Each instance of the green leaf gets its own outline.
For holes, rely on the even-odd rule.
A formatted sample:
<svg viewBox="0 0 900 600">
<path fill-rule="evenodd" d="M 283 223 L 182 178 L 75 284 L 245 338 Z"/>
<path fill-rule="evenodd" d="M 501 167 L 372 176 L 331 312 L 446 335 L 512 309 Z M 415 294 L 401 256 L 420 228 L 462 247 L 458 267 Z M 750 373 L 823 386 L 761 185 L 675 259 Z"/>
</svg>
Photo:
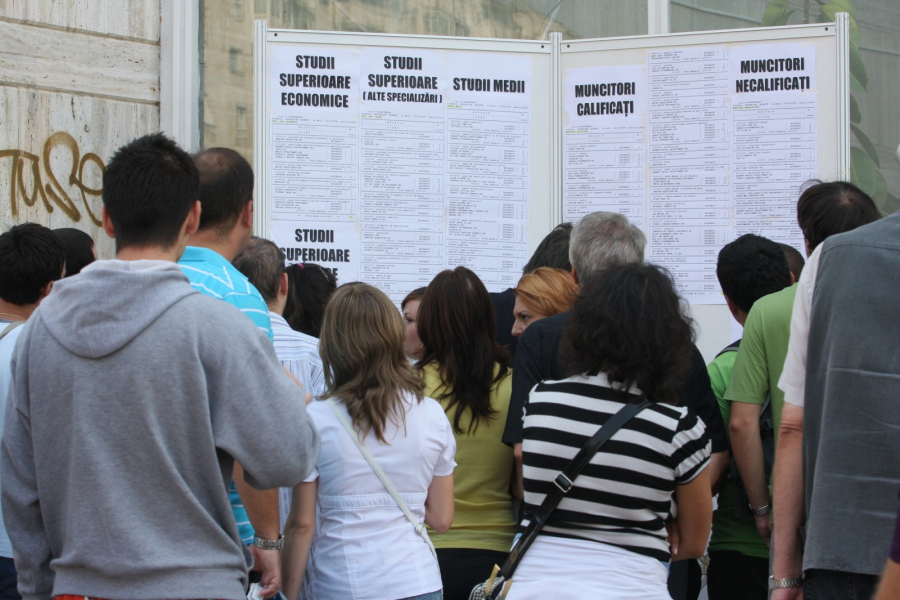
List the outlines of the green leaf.
<svg viewBox="0 0 900 600">
<path fill-rule="evenodd" d="M 858 104 L 854 96 L 851 93 L 850 98 L 850 115 L 851 123 L 859 124 L 862 119 L 862 115 Z"/>
<path fill-rule="evenodd" d="M 851 178 L 853 182 L 871 197 L 879 207 L 883 206 L 887 198 L 887 188 L 886 183 L 878 168 L 865 151 L 858 147 L 852 145 L 851 150 Z"/>
<path fill-rule="evenodd" d="M 819 4 L 832 4 L 840 8 L 841 12 L 848 12 L 855 20 L 856 16 L 855 8 L 851 0 L 832 0 L 828 3 L 820 1 Z"/>
<path fill-rule="evenodd" d="M 866 88 L 861 84 L 851 72 L 850 76 L 850 80 L 851 90 L 859 92 L 865 92 Z"/>
<path fill-rule="evenodd" d="M 777 25 L 778 21 L 786 11 L 789 0 L 771 0 L 768 5 L 764 13 L 761 23 L 762 26 L 773 26 Z"/>
<path fill-rule="evenodd" d="M 887 215 L 892 214 L 898 210 L 900 210 L 900 199 L 888 192 L 883 206 L 880 207 L 883 212 Z"/>
<path fill-rule="evenodd" d="M 865 133 L 857 126 L 851 123 L 851 129 L 862 147 L 866 152 L 875 164 L 876 166 L 880 168 L 880 162 L 877 151 L 874 145 Z"/>
<path fill-rule="evenodd" d="M 797 12 L 797 9 L 795 9 L 785 13 L 778 21 L 777 24 L 778 26 L 782 26 L 786 24 L 789 19 L 793 14 Z"/>
<path fill-rule="evenodd" d="M 851 74 L 861 86 L 861 90 L 866 90 L 869 81 L 865 65 L 859 52 L 856 48 L 852 47 L 851 46 L 849 55 L 850 69 Z"/>
<path fill-rule="evenodd" d="M 848 12 L 845 8 L 833 3 L 819 7 L 822 15 L 823 14 L 827 17 L 826 22 L 832 22 L 836 21 L 836 13 L 841 12 Z M 849 19 L 850 41 L 852 47 L 858 47 L 860 39 L 860 34 L 858 24 L 854 15 L 850 12 Z"/>
</svg>

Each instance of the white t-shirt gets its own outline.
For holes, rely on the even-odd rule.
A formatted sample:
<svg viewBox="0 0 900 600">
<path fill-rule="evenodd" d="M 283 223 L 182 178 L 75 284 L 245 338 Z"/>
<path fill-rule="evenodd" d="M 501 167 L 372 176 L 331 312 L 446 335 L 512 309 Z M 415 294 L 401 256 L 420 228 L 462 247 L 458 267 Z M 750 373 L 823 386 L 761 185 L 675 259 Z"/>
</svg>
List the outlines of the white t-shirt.
<svg viewBox="0 0 900 600">
<path fill-rule="evenodd" d="M 7 396 L 12 377 L 11 368 L 11 362 L 18 338 L 24 328 L 24 324 L 14 328 L 4 337 L 0 341 L 0 435 L 3 430 Z M 0 518 L 0 557 L 13 558 L 11 544 L 6 529 Z M 10 325 L 11 321 L 0 319 L 0 333 Z"/>
<path fill-rule="evenodd" d="M 804 403 L 807 357 L 811 307 L 821 253 L 822 245 L 820 244 L 809 257 L 801 275 L 796 294 L 790 326 L 790 336 L 788 350 L 782 374 L 778 382 L 778 386 L 785 394 L 785 402 L 797 406 L 804 407 Z"/>
<path fill-rule="evenodd" d="M 434 592 L 442 588 L 439 568 L 428 547 L 386 490 L 326 402 L 314 400 L 307 409 L 321 436 L 321 452 L 316 468 L 307 481 L 318 479 L 319 526 L 309 568 L 309 591 L 312 598 L 380 599 L 392 600 Z M 416 517 L 424 522 L 427 491 L 434 477 L 453 474 L 456 445 L 451 426 L 440 404 L 429 397 L 418 403 L 406 398 L 405 429 L 388 422 L 384 432 L 389 444 L 379 443 L 371 430 L 363 441 Z"/>
</svg>

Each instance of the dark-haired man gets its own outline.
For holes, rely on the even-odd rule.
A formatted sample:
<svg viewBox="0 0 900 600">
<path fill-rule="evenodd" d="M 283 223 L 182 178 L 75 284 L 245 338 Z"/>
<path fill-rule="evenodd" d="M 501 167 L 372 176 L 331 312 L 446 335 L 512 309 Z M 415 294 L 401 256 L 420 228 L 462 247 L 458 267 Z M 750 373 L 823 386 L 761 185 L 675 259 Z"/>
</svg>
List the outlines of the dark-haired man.
<svg viewBox="0 0 900 600">
<path fill-rule="evenodd" d="M 23 328 L 12 367 L 13 379 L 5 418 L 0 466 L 3 511 L 19 571 L 19 591 L 26 600 L 43 600 L 62 595 L 97 598 L 147 600 L 172 597 L 246 599 L 247 558 L 230 509 L 227 487 L 234 461 L 241 461 L 247 481 L 262 489 L 298 484 L 316 464 L 319 441 L 294 383 L 283 372 L 269 340 L 236 309 L 193 290 L 176 263 L 200 221 L 199 180 L 192 159 L 168 138 L 158 134 L 142 137 L 119 149 L 107 165 L 103 180 L 102 228 L 116 240 L 116 259 L 93 262 L 79 276 L 60 281 Z"/>
<path fill-rule="evenodd" d="M 70 277 L 78 274 L 83 268 L 97 259 L 97 253 L 94 241 L 89 234 L 79 229 L 66 227 L 54 229 L 53 232 L 61 239 L 65 246 L 66 250 L 66 277 Z"/>
<path fill-rule="evenodd" d="M 749 501 L 748 510 L 754 514 L 760 535 L 768 544 L 771 534 L 771 500 L 769 480 L 765 469 L 759 422 L 760 414 L 767 397 L 771 397 L 772 414 L 775 431 L 780 428 L 784 403 L 784 393 L 776 386 L 787 357 L 792 309 L 798 289 L 796 284 L 762 298 L 756 302 L 747 317 L 741 345 L 736 357 L 732 377 L 725 394 L 725 399 L 732 403 L 729 427 L 734 458 Z M 874 203 L 866 195 L 850 184 L 835 182 L 816 184 L 806 189 L 797 201 L 798 223 L 804 235 L 808 254 L 832 234 L 851 230 L 877 219 L 879 215 Z"/>
<path fill-rule="evenodd" d="M 900 462 L 900 421 L 897 408 L 900 377 L 896 348 L 900 331 L 896 314 L 898 287 L 896 273 L 900 264 L 900 214 L 882 219 L 871 198 L 850 183 L 836 182 L 812 187 L 805 193 L 813 194 L 805 211 L 810 230 L 801 222 L 811 253 L 797 290 L 790 325 L 790 339 L 784 369 L 778 384 L 785 397 L 774 472 L 775 538 L 773 577 L 786 585 L 772 593 L 773 600 L 792 600 L 807 597 L 824 600 L 871 599 L 889 549 L 900 480 L 895 466 Z M 832 213 L 822 210 L 827 203 L 836 206 Z"/>
<path fill-rule="evenodd" d="M 800 252 L 794 247 L 788 244 L 783 243 L 779 243 L 779 245 L 782 249 L 788 264 L 788 267 L 793 277 L 795 282 L 799 281 L 805 264 L 805 260 Z"/>
<path fill-rule="evenodd" d="M 273 334 L 267 307 L 260 293 L 246 277 L 231 264 L 234 258 L 248 246 L 251 237 L 253 210 L 252 194 L 254 182 L 252 167 L 239 153 L 227 148 L 212 148 L 193 156 L 200 180 L 199 200 L 202 208 L 199 227 L 191 236 L 179 263 L 195 290 L 235 306 L 272 340 Z M 241 537 L 254 556 L 254 570 L 262 572 L 267 598 L 280 588 L 280 555 L 273 547 L 280 544 L 278 490 L 255 490 L 244 482 L 241 465 L 237 462 L 233 484 L 230 489 L 231 502 Z"/>
<path fill-rule="evenodd" d="M 718 506 L 713 519 L 713 532 L 709 547 L 708 587 L 710 600 L 764 600 L 767 596 L 769 567 L 767 543 L 758 534 L 755 520 L 742 499 L 743 491 L 730 477 L 723 482 L 719 492 Z M 752 307 L 762 297 L 782 290 L 793 282 L 784 251 L 779 244 L 761 236 L 746 234 L 723 247 L 718 256 L 716 274 L 732 316 L 743 326 Z M 709 375 L 724 421 L 729 422 L 732 404 L 723 398 L 731 377 L 737 352 L 739 340 L 722 351 L 708 366 Z"/>
<path fill-rule="evenodd" d="M 572 227 L 572 223 L 563 223 L 558 225 L 541 241 L 533 254 L 523 269 L 523 276 L 531 273 L 542 266 L 570 271 L 571 267 L 569 260 L 569 243 Z M 506 347 L 514 357 L 517 346 L 517 337 L 512 335 L 512 329 L 515 323 L 514 307 L 517 295 L 512 287 L 502 292 L 491 292 L 490 295 L 496 312 L 497 334 L 497 340 L 500 345 Z"/>
<path fill-rule="evenodd" d="M 21 327 L 51 290 L 54 282 L 62 277 L 65 267 L 65 247 L 61 240 L 50 230 L 38 224 L 29 223 L 13 227 L 0 236 L 0 431 L 2 431 L 7 395 L 12 374 L 11 363 L 17 340 L 22 331 Z M 17 587 L 17 577 L 10 539 L 0 518 L 0 600 L 14 600 L 20 597 L 15 591 Z"/>
</svg>

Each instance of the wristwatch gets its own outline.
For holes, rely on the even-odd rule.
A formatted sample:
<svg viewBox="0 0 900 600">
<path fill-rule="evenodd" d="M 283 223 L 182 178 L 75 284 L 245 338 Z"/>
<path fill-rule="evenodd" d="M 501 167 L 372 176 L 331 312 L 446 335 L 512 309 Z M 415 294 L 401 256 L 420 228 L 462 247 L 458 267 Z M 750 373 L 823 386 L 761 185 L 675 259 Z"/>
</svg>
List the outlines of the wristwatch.
<svg viewBox="0 0 900 600">
<path fill-rule="evenodd" d="M 768 589 L 771 591 L 773 590 L 789 588 L 802 587 L 803 585 L 803 580 L 802 576 L 793 577 L 787 578 L 775 579 L 774 576 L 770 576 Z"/>
<path fill-rule="evenodd" d="M 755 516 L 765 516 L 770 514 L 772 509 L 770 503 L 757 508 L 753 508 L 752 506 L 749 506 L 750 512 Z"/>
<path fill-rule="evenodd" d="M 284 541 L 284 536 L 280 534 L 278 540 L 270 540 L 261 538 L 258 536 L 254 536 L 252 544 L 260 549 L 269 550 L 276 550 L 280 551 L 283 549 Z"/>
</svg>

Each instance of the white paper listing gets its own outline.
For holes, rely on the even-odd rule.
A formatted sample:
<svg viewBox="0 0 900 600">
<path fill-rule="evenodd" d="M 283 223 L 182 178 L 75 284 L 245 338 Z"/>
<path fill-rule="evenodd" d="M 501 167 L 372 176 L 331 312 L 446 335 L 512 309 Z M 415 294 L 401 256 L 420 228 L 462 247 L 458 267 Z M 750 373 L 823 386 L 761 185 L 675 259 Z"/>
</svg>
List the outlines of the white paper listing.
<svg viewBox="0 0 900 600">
<path fill-rule="evenodd" d="M 647 83 L 645 70 L 641 65 L 568 69 L 565 75 L 566 120 L 564 143 L 564 221 L 573 222 L 590 212 L 602 210 L 624 214 L 639 227 L 645 227 L 646 130 Z"/>
</svg>

